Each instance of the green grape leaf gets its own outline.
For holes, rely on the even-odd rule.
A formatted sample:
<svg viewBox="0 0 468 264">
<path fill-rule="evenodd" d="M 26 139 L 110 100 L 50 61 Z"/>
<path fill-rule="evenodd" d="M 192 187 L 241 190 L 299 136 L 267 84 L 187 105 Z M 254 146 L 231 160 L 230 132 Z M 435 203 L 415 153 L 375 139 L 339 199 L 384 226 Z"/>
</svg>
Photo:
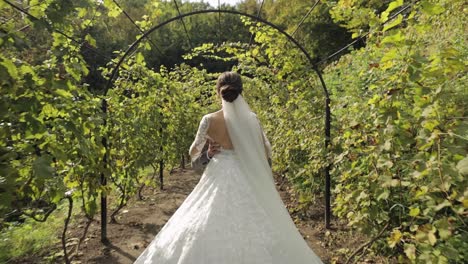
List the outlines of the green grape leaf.
<svg viewBox="0 0 468 264">
<path fill-rule="evenodd" d="M 426 0 L 421 2 L 421 8 L 423 12 L 429 15 L 438 15 L 444 12 L 445 10 L 445 8 L 438 4 L 434 3 L 432 3 Z"/>
<path fill-rule="evenodd" d="M 403 21 L 403 15 L 399 14 L 401 15 L 399 15 L 391 22 L 386 24 L 383 29 L 384 32 L 397 26 Z"/>
<path fill-rule="evenodd" d="M 13 62 L 13 61 L 4 57 L 1 57 L 2 61 L 0 63 L 7 71 L 11 78 L 16 79 L 18 78 L 18 72 L 17 68 Z"/>
<path fill-rule="evenodd" d="M 456 166 L 457 170 L 463 175 L 468 175 L 468 157 L 465 157 L 465 158 L 459 161 Z"/>
<path fill-rule="evenodd" d="M 47 155 L 45 155 L 36 158 L 33 164 L 33 169 L 34 173 L 37 177 L 44 178 L 50 178 L 53 176 L 54 168 L 51 167 L 51 157 Z"/>
</svg>

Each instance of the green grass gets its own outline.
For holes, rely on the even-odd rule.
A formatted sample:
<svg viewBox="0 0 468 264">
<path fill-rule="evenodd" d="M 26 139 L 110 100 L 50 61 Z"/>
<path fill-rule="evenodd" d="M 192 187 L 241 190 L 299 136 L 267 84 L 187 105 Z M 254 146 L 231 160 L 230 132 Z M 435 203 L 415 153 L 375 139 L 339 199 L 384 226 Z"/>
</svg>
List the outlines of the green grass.
<svg viewBox="0 0 468 264">
<path fill-rule="evenodd" d="M 7 263 L 23 256 L 28 256 L 37 255 L 49 250 L 55 244 L 60 243 L 60 239 L 64 225 L 64 220 L 66 217 L 68 209 L 68 203 L 64 200 L 53 213 L 49 217 L 46 222 L 38 222 L 28 217 L 24 223 L 19 223 L 13 224 L 0 232 L 0 263 Z M 77 208 L 74 208 L 75 213 Z"/>
<path fill-rule="evenodd" d="M 53 261 L 54 256 L 62 255 L 61 248 L 59 252 L 49 252 L 51 248 L 55 248 L 55 245 L 60 244 L 61 237 L 64 226 L 64 221 L 68 212 L 68 202 L 63 200 L 58 207 L 49 217 L 46 222 L 38 222 L 26 216 L 25 223 L 13 223 L 7 228 L 0 231 L 0 263 L 8 263 L 26 256 L 34 256 L 43 255 L 46 251 L 50 257 L 46 258 Z M 81 212 L 80 204 L 75 202 L 74 205 L 72 218 L 69 227 L 74 226 L 79 217 L 76 216 Z M 110 194 L 108 198 L 109 216 L 112 211 L 118 204 L 118 199 L 115 199 L 115 194 Z M 144 175 L 152 175 L 154 172 L 151 166 L 146 167 L 140 173 Z M 169 173 L 165 171 L 165 176 Z"/>
</svg>

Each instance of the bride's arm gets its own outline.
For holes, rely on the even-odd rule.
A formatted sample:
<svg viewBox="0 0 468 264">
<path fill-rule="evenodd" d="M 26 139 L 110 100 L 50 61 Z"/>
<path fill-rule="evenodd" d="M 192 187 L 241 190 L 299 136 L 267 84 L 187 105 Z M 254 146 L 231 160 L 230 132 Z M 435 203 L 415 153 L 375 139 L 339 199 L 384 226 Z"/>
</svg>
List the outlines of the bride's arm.
<svg viewBox="0 0 468 264">
<path fill-rule="evenodd" d="M 200 155 L 206 143 L 207 139 L 207 133 L 209 125 L 209 119 L 205 114 L 201 120 L 199 126 L 195 139 L 191 145 L 189 152 L 192 161 L 195 161 Z"/>
</svg>

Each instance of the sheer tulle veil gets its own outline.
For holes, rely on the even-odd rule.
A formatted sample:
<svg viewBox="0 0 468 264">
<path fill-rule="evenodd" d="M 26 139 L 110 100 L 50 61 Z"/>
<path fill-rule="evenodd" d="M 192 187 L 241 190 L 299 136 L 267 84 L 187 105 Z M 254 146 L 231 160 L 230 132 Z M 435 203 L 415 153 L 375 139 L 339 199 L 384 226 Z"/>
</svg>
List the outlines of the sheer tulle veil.
<svg viewBox="0 0 468 264">
<path fill-rule="evenodd" d="M 307 261 L 315 260 L 319 263 L 322 263 L 308 246 L 298 231 L 277 191 L 273 180 L 272 171 L 268 163 L 263 142 L 261 126 L 258 119 L 240 93 L 239 96 L 232 102 L 228 102 L 222 99 L 222 105 L 223 113 L 229 135 L 234 147 L 234 151 L 240 160 L 241 168 L 250 185 L 254 191 L 254 195 L 261 206 L 272 221 L 274 227 L 278 232 L 283 243 L 277 243 L 278 248 L 274 250 L 287 252 L 292 263 L 311 263 Z M 284 245 L 289 249 L 285 250 Z"/>
</svg>

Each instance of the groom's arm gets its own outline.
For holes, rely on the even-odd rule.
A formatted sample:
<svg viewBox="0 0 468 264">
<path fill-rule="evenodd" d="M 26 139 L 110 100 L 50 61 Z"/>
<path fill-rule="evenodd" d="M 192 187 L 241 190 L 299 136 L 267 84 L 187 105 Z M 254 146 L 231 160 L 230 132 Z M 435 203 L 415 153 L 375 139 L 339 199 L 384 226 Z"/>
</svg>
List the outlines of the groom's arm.
<svg viewBox="0 0 468 264">
<path fill-rule="evenodd" d="M 208 150 L 209 146 L 208 141 L 203 148 L 200 155 L 195 159 L 196 160 L 191 161 L 191 167 L 196 171 L 202 173 L 205 168 L 207 164 L 208 164 L 210 160 L 208 156 Z"/>
<path fill-rule="evenodd" d="M 197 167 L 201 167 L 205 166 L 209 163 L 210 159 L 208 155 L 208 150 L 204 150 L 198 158 L 193 161 L 192 162 L 192 167 L 196 166 Z M 270 166 L 271 168 L 272 164 L 272 161 L 270 157 L 268 157 L 268 163 Z"/>
<path fill-rule="evenodd" d="M 205 168 L 209 162 L 210 160 L 209 156 L 208 155 L 208 147 L 205 146 L 198 158 L 194 159 L 196 160 L 191 161 L 191 165 L 192 169 L 201 173 Z M 272 161 L 270 157 L 268 157 L 268 163 L 271 168 L 272 166 Z"/>
<path fill-rule="evenodd" d="M 208 157 L 208 150 L 201 152 L 200 156 L 193 161 L 192 162 L 192 167 L 196 166 L 198 167 L 202 166 L 206 166 L 210 160 Z"/>
</svg>

